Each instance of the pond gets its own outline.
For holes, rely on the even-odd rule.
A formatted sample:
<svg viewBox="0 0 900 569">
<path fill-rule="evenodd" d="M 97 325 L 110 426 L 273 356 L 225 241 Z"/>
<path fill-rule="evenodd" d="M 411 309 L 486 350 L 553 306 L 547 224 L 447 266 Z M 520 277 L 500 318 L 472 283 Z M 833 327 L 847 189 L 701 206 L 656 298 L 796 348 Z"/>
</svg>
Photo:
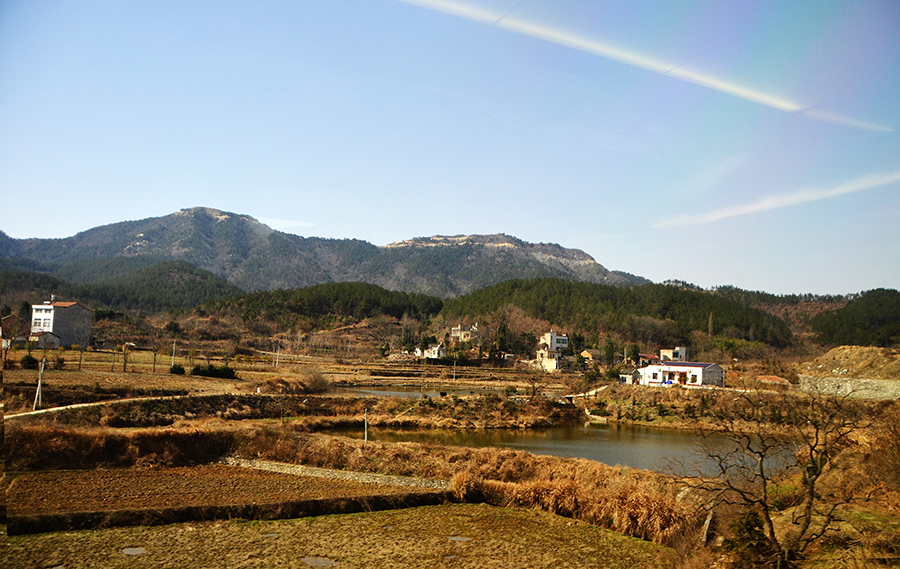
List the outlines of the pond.
<svg viewBox="0 0 900 569">
<path fill-rule="evenodd" d="M 585 458 L 610 465 L 620 465 L 663 472 L 682 473 L 694 471 L 698 466 L 709 472 L 709 465 L 697 446 L 702 439 L 692 431 L 629 425 L 566 424 L 545 429 L 482 429 L 460 430 L 438 429 L 394 430 L 375 428 L 369 428 L 369 440 L 388 442 L 411 441 L 443 445 L 477 447 L 503 447 L 552 456 Z M 364 438 L 361 430 L 334 433 L 355 438 Z"/>
<path fill-rule="evenodd" d="M 400 397 L 413 398 L 421 398 L 425 396 L 437 399 L 443 396 L 448 397 L 453 395 L 464 396 L 492 393 L 501 394 L 503 390 L 493 389 L 484 389 L 473 387 L 454 387 L 434 385 L 426 386 L 335 386 L 330 389 L 330 393 L 360 396 Z"/>
</svg>

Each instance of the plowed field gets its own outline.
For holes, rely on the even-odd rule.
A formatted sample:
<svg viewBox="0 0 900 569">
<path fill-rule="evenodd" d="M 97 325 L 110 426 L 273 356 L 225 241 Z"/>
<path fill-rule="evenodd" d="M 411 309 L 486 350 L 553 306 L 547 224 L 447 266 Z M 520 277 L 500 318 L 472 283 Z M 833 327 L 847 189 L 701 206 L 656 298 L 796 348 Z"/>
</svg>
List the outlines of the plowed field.
<svg viewBox="0 0 900 569">
<path fill-rule="evenodd" d="M 7 492 L 7 506 L 9 515 L 44 514 L 67 512 L 121 510 L 191 506 L 213 506 L 243 504 L 261 504 L 305 500 L 400 494 L 408 494 L 417 490 L 407 487 L 399 487 L 350 481 L 296 476 L 223 465 L 202 466 L 160 469 L 139 469 L 30 472 L 14 476 Z"/>
</svg>

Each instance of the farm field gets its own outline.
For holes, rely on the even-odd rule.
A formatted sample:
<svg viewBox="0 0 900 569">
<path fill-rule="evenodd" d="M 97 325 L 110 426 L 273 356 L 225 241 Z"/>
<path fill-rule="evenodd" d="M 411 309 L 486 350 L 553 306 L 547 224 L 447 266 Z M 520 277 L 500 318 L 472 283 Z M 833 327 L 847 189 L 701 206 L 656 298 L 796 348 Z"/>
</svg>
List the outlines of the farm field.
<svg viewBox="0 0 900 569">
<path fill-rule="evenodd" d="M 155 508 L 169 508 L 185 506 L 210 506 L 240 504 L 265 504 L 298 500 L 321 500 L 333 498 L 399 494 L 409 494 L 414 488 L 274 473 L 235 466 L 209 464 L 189 467 L 28 472 L 12 476 L 7 492 L 8 515 Z"/>
<path fill-rule="evenodd" d="M 668 550 L 658 545 L 610 532 L 585 523 L 537 511 L 502 508 L 484 505 L 457 504 L 355 514 L 336 515 L 266 522 L 226 521 L 174 524 L 165 526 L 119 528 L 10 537 L 8 545 L 9 567 L 65 567 L 69 569 L 104 567 L 250 568 L 254 567 L 417 568 L 553 567 L 621 569 L 635 567 L 649 567 Z"/>
</svg>

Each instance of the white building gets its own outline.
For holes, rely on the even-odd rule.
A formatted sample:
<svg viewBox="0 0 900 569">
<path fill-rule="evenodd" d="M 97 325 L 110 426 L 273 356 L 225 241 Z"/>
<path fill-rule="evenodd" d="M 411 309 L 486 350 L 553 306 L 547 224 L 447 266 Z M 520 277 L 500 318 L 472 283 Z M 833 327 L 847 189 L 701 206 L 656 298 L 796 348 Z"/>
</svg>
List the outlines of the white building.
<svg viewBox="0 0 900 569">
<path fill-rule="evenodd" d="M 464 324 L 455 327 L 451 327 L 450 337 L 452 342 L 464 343 L 470 341 L 478 337 L 478 332 L 477 323 L 471 327 Z"/>
<path fill-rule="evenodd" d="M 548 372 L 557 370 L 560 366 L 560 352 L 569 347 L 569 340 L 566 334 L 559 334 L 551 330 L 542 336 L 539 343 L 540 347 L 537 352 L 537 361 L 541 368 Z"/>
<path fill-rule="evenodd" d="M 559 352 L 568 348 L 569 346 L 569 340 L 566 334 L 559 334 L 551 330 L 551 331 L 543 335 L 540 340 L 543 349 L 549 352 Z"/>
<path fill-rule="evenodd" d="M 59 345 L 64 347 L 79 346 L 83 349 L 87 347 L 91 336 L 92 318 L 92 312 L 88 309 L 75 302 L 57 302 L 53 299 L 37 305 L 32 305 L 32 316 L 31 335 L 36 337 L 45 335 L 49 333 L 58 337 Z"/>
<path fill-rule="evenodd" d="M 664 362 L 669 361 L 674 361 L 687 362 L 689 358 L 687 347 L 680 346 L 669 350 L 660 349 L 660 360 Z"/>
<path fill-rule="evenodd" d="M 681 362 L 668 361 L 663 363 L 652 365 L 640 369 L 640 385 L 657 386 L 681 385 L 688 387 L 713 386 L 725 387 L 725 370 L 718 365 L 713 363 Z"/>
<path fill-rule="evenodd" d="M 420 358 L 435 359 L 440 359 L 447 356 L 447 351 L 443 344 L 437 344 L 424 350 L 420 347 L 416 347 L 415 355 Z"/>
</svg>

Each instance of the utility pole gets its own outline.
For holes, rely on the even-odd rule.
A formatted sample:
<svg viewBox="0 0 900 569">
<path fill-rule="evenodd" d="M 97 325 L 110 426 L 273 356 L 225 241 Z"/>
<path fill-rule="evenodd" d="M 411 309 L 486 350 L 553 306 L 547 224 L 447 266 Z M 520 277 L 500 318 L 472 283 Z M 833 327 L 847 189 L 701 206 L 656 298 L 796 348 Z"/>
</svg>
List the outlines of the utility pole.
<svg viewBox="0 0 900 569">
<path fill-rule="evenodd" d="M 33 408 L 34 411 L 42 407 L 42 380 L 47 361 L 45 357 L 40 365 L 39 377 Z"/>
</svg>

